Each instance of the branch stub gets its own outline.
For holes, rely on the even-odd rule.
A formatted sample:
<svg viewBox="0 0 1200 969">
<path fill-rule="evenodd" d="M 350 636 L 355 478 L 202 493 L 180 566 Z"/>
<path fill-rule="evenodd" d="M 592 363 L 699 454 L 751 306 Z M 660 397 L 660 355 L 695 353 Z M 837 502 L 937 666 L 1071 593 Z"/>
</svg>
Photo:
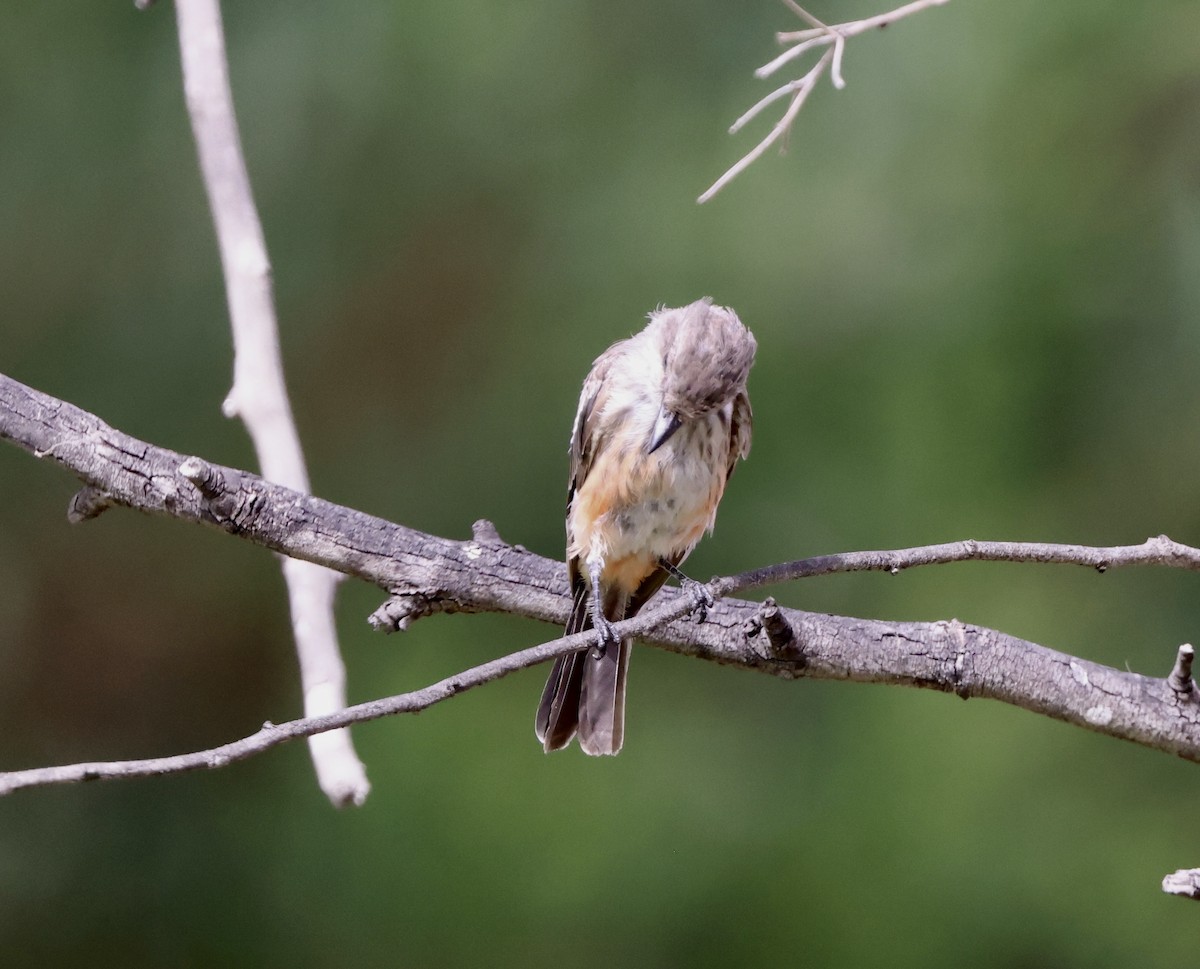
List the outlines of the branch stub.
<svg viewBox="0 0 1200 969">
<path fill-rule="evenodd" d="M 1197 690 L 1196 685 L 1192 678 L 1192 669 L 1194 657 L 1194 647 L 1190 644 L 1182 644 L 1178 650 L 1174 666 L 1167 679 L 1168 684 L 1174 692 L 1182 698 L 1195 698 Z"/>
</svg>

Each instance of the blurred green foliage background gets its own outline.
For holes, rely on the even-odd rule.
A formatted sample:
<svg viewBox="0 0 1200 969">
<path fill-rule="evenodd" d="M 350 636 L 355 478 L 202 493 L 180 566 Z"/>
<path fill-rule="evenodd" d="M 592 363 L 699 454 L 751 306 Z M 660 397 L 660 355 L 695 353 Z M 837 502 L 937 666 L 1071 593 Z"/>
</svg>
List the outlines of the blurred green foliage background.
<svg viewBox="0 0 1200 969">
<path fill-rule="evenodd" d="M 797 26 L 782 4 L 717 2 L 289 3 L 227 4 L 231 67 L 243 135 L 274 264 L 289 383 L 318 494 L 433 533 L 461 538 L 484 516 L 510 541 L 560 556 L 567 436 L 581 378 L 602 348 L 637 329 L 648 309 L 709 295 L 736 308 L 758 337 L 755 450 L 727 494 L 716 533 L 689 561 L 700 578 L 809 554 L 975 537 L 1113 544 L 1161 533 L 1200 543 L 1200 381 L 1200 6 L 1188 0 L 954 3 L 849 42 L 844 92 L 821 86 L 799 118 L 787 157 L 769 154 L 707 207 L 693 199 L 774 122 L 729 139 L 724 128 L 772 86 L 750 73 L 776 53 L 772 32 Z M 415 717 L 376 723 L 355 732 L 375 789 L 365 808 L 335 813 L 316 789 L 302 744 L 201 776 L 24 792 L 0 802 L 0 948 L 5 966 L 688 966 L 1155 967 L 1194 961 L 1196 910 L 1158 891 L 1163 873 L 1200 862 L 1197 767 L 996 704 L 862 685 L 778 682 L 640 648 L 634 664 L 626 751 L 612 762 L 541 753 L 531 727 L 544 670 L 531 670 Z M 0 371 L 87 408 L 130 434 L 231 465 L 254 466 L 243 428 L 218 414 L 232 364 L 222 280 L 182 101 L 173 9 L 68 0 L 0 11 Z M 280 571 L 270 554 L 214 533 L 117 510 L 78 528 L 63 517 L 73 480 L 9 447 L 0 461 L 0 768 L 165 754 L 214 745 L 300 712 Z M 1118 572 L 971 564 L 902 574 L 831 577 L 768 592 L 800 608 L 893 619 L 962 618 L 1113 665 L 1164 676 L 1178 644 L 1200 636 L 1196 577 L 1158 569 Z M 347 583 L 338 610 L 354 700 L 401 692 L 556 633 L 510 616 L 439 617 L 386 639 L 365 624 L 381 593 Z M 827 1 L 812 10 L 830 23 L 884 11 L 884 3 Z"/>
</svg>

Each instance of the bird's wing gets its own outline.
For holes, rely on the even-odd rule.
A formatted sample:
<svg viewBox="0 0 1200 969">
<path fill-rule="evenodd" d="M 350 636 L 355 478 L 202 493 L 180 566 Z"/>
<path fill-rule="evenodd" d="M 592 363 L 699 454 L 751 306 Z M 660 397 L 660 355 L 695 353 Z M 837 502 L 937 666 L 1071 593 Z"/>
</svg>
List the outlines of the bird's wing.
<svg viewBox="0 0 1200 969">
<path fill-rule="evenodd" d="M 596 359 L 583 385 L 569 448 L 569 475 L 566 524 L 568 549 L 574 544 L 571 528 L 571 507 L 576 493 L 581 488 L 592 468 L 597 447 L 596 428 L 607 394 L 606 378 L 623 343 L 616 343 Z M 581 564 L 575 556 L 568 560 L 570 582 L 573 594 L 578 595 L 579 585 L 587 586 Z"/>
<path fill-rule="evenodd" d="M 592 466 L 596 446 L 595 433 L 597 421 L 607 395 L 607 378 L 612 365 L 622 346 L 623 341 L 614 345 L 597 358 L 583 385 L 570 442 L 568 509 L 575 493 L 585 480 Z"/>
<path fill-rule="evenodd" d="M 747 393 L 744 388 L 734 397 L 730 425 L 730 447 L 727 476 L 731 476 L 738 460 L 746 458 L 750 452 L 753 420 L 751 407 Z"/>
</svg>

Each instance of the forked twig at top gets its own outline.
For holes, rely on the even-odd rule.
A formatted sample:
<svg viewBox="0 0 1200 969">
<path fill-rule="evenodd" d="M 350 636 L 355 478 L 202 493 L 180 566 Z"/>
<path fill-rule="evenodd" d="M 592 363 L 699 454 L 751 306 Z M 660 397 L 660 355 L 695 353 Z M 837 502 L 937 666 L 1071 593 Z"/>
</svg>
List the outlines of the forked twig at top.
<svg viewBox="0 0 1200 969">
<path fill-rule="evenodd" d="M 766 78 L 786 64 L 819 47 L 828 48 L 815 65 L 802 76 L 785 84 L 766 96 L 740 117 L 729 129 L 732 135 L 769 105 L 791 93 L 792 99 L 783 116 L 763 139 L 724 173 L 696 200 L 703 204 L 712 198 L 775 143 L 785 138 L 808 95 L 828 69 L 833 87 L 839 90 L 845 86 L 842 65 L 846 39 L 869 30 L 882 27 L 932 6 L 944 5 L 949 0 L 916 0 L 889 12 L 869 18 L 830 26 L 823 23 L 793 0 L 782 1 L 811 26 L 806 29 L 777 33 L 777 41 L 792 46 L 755 72 L 755 77 Z"/>
</svg>

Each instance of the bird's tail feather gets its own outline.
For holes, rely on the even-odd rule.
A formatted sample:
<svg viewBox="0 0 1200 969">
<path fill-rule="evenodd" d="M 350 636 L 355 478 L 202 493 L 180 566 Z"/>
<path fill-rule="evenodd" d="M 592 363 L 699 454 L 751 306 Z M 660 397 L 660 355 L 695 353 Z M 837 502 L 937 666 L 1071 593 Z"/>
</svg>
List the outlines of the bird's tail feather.
<svg viewBox="0 0 1200 969">
<path fill-rule="evenodd" d="M 547 680 L 537 712 L 535 731 L 546 752 L 564 748 L 578 732 L 581 749 L 589 755 L 617 754 L 623 743 L 626 680 L 631 642 L 626 640 L 608 646 L 600 656 L 590 648 L 558 658 Z M 565 632 L 569 635 L 594 627 L 586 584 L 580 582 L 576 589 L 572 610 Z M 625 618 L 627 598 L 618 593 L 605 596 L 604 615 L 613 622 Z"/>
<path fill-rule="evenodd" d="M 631 644 L 629 640 L 610 645 L 599 658 L 590 652 L 583 654 L 583 672 L 578 708 L 578 736 L 581 749 L 588 755 L 615 755 L 622 749 L 624 728 L 626 681 Z"/>
<path fill-rule="evenodd" d="M 578 723 L 578 712 L 583 673 L 583 662 L 587 656 L 586 650 L 557 658 L 545 685 L 536 716 L 535 733 L 547 752 L 564 748 L 575 735 Z M 565 629 L 567 636 L 593 627 L 586 588 L 581 582 L 575 590 L 572 610 Z"/>
</svg>

